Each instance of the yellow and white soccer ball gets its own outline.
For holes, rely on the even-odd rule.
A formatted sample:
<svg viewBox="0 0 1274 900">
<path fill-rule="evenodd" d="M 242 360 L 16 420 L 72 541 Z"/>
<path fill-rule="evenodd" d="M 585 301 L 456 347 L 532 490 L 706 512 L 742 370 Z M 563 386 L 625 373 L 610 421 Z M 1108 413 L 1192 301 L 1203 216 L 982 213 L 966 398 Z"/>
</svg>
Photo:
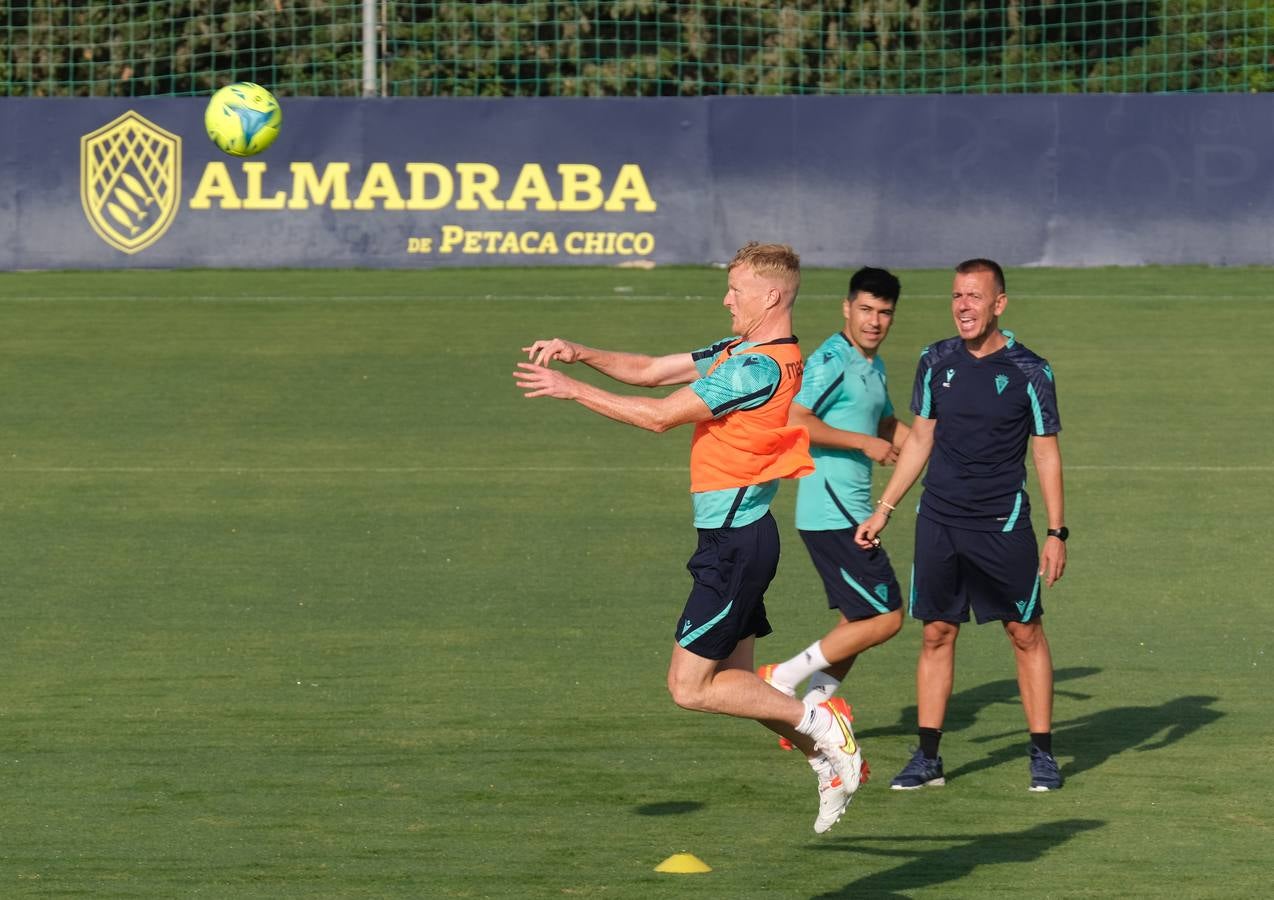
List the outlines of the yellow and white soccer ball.
<svg viewBox="0 0 1274 900">
<path fill-rule="evenodd" d="M 279 102 L 267 89 L 250 82 L 239 82 L 223 86 L 213 94 L 205 111 L 205 124 L 209 137 L 223 152 L 238 157 L 253 156 L 268 148 L 278 136 L 282 118 Z"/>
</svg>

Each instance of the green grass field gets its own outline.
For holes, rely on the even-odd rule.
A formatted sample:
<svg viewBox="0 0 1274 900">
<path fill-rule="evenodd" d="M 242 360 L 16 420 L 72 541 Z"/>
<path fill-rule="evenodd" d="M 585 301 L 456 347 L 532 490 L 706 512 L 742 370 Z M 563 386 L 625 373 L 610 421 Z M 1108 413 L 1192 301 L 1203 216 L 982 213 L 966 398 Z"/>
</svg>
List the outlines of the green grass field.
<svg viewBox="0 0 1274 900">
<path fill-rule="evenodd" d="M 1267 893 L 1271 839 L 1269 547 L 1274 470 L 1268 398 L 1274 271 L 1249 269 L 1010 270 L 1006 325 L 1055 366 L 1062 416 L 1071 558 L 1066 578 L 1044 596 L 1057 673 L 1056 749 L 1069 783 L 1055 795 L 1028 794 L 1024 729 L 1007 642 L 995 627 L 965 629 L 945 741 L 948 786 L 899 796 L 886 786 L 913 746 L 916 626 L 864 657 L 846 687 L 875 777 L 830 834 L 815 836 L 813 776 L 755 724 L 676 710 L 663 687 L 672 629 L 690 583 L 683 566 L 693 546 L 685 471 L 689 431 L 647 435 L 558 401 L 522 399 L 509 377 L 523 344 L 548 335 L 661 354 L 701 346 L 726 334 L 722 270 L 688 269 L 387 272 L 157 272 L 0 275 L 0 582 L 3 586 L 0 710 L 0 897 L 491 897 L 722 898 L 1251 897 Z M 777 634 L 759 643 L 759 662 L 803 648 L 831 623 L 818 580 L 791 525 L 793 487 L 776 504 L 787 553 L 767 602 Z M 897 326 L 884 349 L 895 404 L 905 410 L 918 348 L 950 333 L 947 272 L 906 272 Z M 837 328 L 846 272 L 807 272 L 796 319 L 807 351 Z M 885 535 L 901 573 L 910 568 L 910 502 Z M 653 867 L 682 850 L 713 866 L 710 874 L 666 875 Z"/>
</svg>

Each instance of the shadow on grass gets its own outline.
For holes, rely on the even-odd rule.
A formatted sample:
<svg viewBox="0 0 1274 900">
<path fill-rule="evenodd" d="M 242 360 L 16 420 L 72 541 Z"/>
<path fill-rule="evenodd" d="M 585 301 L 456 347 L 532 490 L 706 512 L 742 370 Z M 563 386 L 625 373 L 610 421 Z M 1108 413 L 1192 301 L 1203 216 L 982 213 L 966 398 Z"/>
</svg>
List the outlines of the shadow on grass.
<svg viewBox="0 0 1274 900">
<path fill-rule="evenodd" d="M 1062 765 L 1063 776 L 1069 777 L 1094 769 L 1115 756 L 1128 751 L 1146 752 L 1163 749 L 1222 718 L 1226 714 L 1210 707 L 1219 699 L 1214 696 L 1193 695 L 1177 698 L 1156 706 L 1135 706 L 1113 707 L 1054 724 L 1055 752 L 1061 757 L 1072 756 L 1072 762 Z M 998 748 L 987 756 L 947 772 L 948 779 L 968 774 L 1011 761 L 1020 761 L 1025 771 L 1027 751 L 1025 736 L 1020 731 L 974 738 L 974 744 L 1014 737 L 1022 739 L 1010 746 Z"/>
<path fill-rule="evenodd" d="M 1019 704 L 1019 688 L 1015 677 L 988 683 L 953 693 L 948 704 L 944 733 L 949 733 L 972 727 L 982 710 L 993 705 L 1004 703 Z M 860 739 L 903 734 L 915 734 L 917 711 L 915 704 L 902 708 L 897 724 L 855 731 Z M 1102 670 L 1096 667 L 1069 667 L 1056 670 L 1054 674 L 1055 695 L 1080 700 L 1090 699 L 1090 695 L 1059 689 L 1055 685 L 1097 674 Z"/>
<path fill-rule="evenodd" d="M 698 801 L 668 801 L 663 802 L 643 804 L 635 808 L 635 814 L 646 816 L 659 816 L 680 815 L 698 811 L 704 808 L 705 804 Z"/>
<path fill-rule="evenodd" d="M 1029 829 L 980 834 L 880 836 L 846 838 L 833 844 L 819 845 L 820 849 L 902 859 L 897 866 L 852 881 L 839 890 L 819 895 L 813 900 L 906 898 L 910 892 L 954 882 L 967 877 L 981 866 L 1032 863 L 1079 834 L 1105 826 L 1105 821 L 1071 819 L 1044 823 Z M 1021 883 L 1029 886 L 1029 872 L 1022 872 Z M 947 844 L 931 850 L 924 845 Z"/>
</svg>

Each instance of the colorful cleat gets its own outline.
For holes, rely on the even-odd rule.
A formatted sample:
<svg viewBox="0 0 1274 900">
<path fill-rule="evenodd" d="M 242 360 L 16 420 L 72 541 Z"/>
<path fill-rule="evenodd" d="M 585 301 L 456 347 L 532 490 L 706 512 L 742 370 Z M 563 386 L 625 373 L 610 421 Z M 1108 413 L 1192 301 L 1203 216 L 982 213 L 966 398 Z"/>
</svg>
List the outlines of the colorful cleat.
<svg viewBox="0 0 1274 900">
<path fill-rule="evenodd" d="M 1031 782 L 1028 790 L 1035 792 L 1044 792 L 1060 789 L 1064 783 L 1056 758 L 1031 744 L 1030 751 L 1030 766 Z"/>
<path fill-rule="evenodd" d="M 891 790 L 913 790 L 928 786 L 944 786 L 945 780 L 941 756 L 931 760 L 924 756 L 923 752 L 917 749 L 905 767 L 890 783 Z"/>
<path fill-rule="evenodd" d="M 778 664 L 766 664 L 759 667 L 756 671 L 757 676 L 774 688 L 790 696 L 795 696 L 795 690 L 787 690 L 781 685 L 775 683 L 773 679 L 773 674 Z M 794 746 L 790 740 L 784 737 L 778 737 L 778 743 L 781 750 L 788 751 L 794 750 Z"/>
<path fill-rule="evenodd" d="M 844 782 L 838 774 L 829 780 L 820 780 L 818 785 L 819 795 L 819 812 L 813 827 L 815 833 L 821 834 L 826 832 L 840 819 L 852 800 L 854 795 L 844 790 Z"/>
<path fill-rule="evenodd" d="M 762 679 L 765 683 L 778 690 L 790 697 L 795 697 L 795 689 L 784 685 L 774 680 L 774 674 L 778 664 L 766 664 L 759 667 L 756 671 L 757 676 Z"/>
<path fill-rule="evenodd" d="M 863 780 L 864 764 L 860 748 L 854 736 L 852 726 L 852 709 L 841 697 L 834 697 L 818 705 L 832 716 L 833 728 L 814 746 L 826 756 L 844 783 L 843 787 L 851 797 L 858 789 Z"/>
</svg>

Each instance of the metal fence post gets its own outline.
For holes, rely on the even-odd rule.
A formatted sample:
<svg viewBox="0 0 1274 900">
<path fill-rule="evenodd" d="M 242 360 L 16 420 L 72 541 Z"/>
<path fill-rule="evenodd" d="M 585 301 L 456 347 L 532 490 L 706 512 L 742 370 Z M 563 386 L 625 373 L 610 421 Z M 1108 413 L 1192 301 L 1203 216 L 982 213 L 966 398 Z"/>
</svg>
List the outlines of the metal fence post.
<svg viewBox="0 0 1274 900">
<path fill-rule="evenodd" d="M 377 0 L 362 0 L 362 94 L 365 98 L 377 96 Z"/>
</svg>

